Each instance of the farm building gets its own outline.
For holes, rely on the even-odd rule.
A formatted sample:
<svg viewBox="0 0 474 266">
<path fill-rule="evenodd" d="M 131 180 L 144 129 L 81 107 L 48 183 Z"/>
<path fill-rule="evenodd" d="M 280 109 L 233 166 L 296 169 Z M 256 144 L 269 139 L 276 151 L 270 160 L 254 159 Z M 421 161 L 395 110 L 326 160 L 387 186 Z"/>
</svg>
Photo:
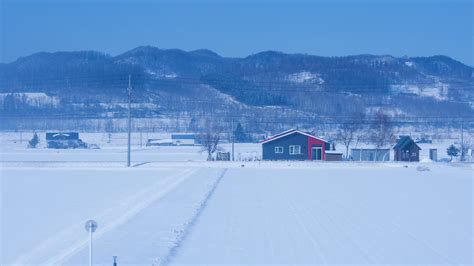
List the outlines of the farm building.
<svg viewBox="0 0 474 266">
<path fill-rule="evenodd" d="M 301 131 L 293 129 L 285 131 L 260 142 L 262 145 L 262 160 L 313 160 L 317 161 L 326 160 L 326 150 L 329 150 L 329 143 L 322 139 Z"/>
<path fill-rule="evenodd" d="M 378 148 L 380 149 L 372 148 L 358 148 L 354 149 L 351 149 L 351 157 L 353 161 L 390 161 L 390 149 L 388 148 Z"/>
<path fill-rule="evenodd" d="M 410 136 L 400 136 L 400 137 L 394 147 L 393 147 L 395 155 L 395 161 L 419 161 L 419 154 L 421 149 Z"/>
<path fill-rule="evenodd" d="M 87 148 L 87 144 L 82 141 L 79 137 L 79 133 L 75 132 L 57 132 L 55 133 L 46 133 L 46 139 L 47 147 L 50 148 L 58 149 L 77 148 Z"/>
<path fill-rule="evenodd" d="M 325 151 L 325 160 L 328 161 L 342 161 L 343 152 L 331 151 Z"/>
<path fill-rule="evenodd" d="M 173 133 L 171 136 L 171 140 L 173 145 L 180 146 L 191 146 L 195 145 L 195 143 L 196 139 L 195 134 L 187 133 Z"/>
<path fill-rule="evenodd" d="M 172 146 L 174 145 L 171 139 L 148 139 L 146 145 L 146 147 L 157 146 Z"/>
</svg>

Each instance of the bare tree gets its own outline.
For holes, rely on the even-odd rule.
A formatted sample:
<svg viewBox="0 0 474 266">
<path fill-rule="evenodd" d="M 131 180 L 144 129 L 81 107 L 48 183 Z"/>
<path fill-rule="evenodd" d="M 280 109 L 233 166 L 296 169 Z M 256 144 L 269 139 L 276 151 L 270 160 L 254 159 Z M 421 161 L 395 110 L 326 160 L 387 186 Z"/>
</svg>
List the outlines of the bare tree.
<svg viewBox="0 0 474 266">
<path fill-rule="evenodd" d="M 381 148 L 385 146 L 390 143 L 390 140 L 393 134 L 393 125 L 390 116 L 380 109 L 376 114 L 371 125 L 372 136 L 372 140 L 376 147 L 376 153 Z"/>
<path fill-rule="evenodd" d="M 207 158 L 208 162 L 209 161 L 213 160 L 213 154 L 218 150 L 218 146 L 220 141 L 220 133 L 214 128 L 210 122 L 206 122 L 206 124 L 205 128 L 199 137 L 202 145 L 202 150 L 207 152 L 208 157 Z"/>
<path fill-rule="evenodd" d="M 472 141 L 469 137 L 468 139 L 464 139 L 464 140 L 460 145 L 461 157 L 461 161 L 467 161 L 470 155 L 469 154 L 469 149 L 472 149 L 473 146 Z"/>
<path fill-rule="evenodd" d="M 362 137 L 365 124 L 365 117 L 364 113 L 360 112 L 361 113 L 354 113 L 350 115 L 339 124 L 337 135 L 337 139 L 345 146 L 346 150 L 346 158 L 349 158 L 349 149 L 350 145 L 354 142 L 358 143 Z"/>
</svg>

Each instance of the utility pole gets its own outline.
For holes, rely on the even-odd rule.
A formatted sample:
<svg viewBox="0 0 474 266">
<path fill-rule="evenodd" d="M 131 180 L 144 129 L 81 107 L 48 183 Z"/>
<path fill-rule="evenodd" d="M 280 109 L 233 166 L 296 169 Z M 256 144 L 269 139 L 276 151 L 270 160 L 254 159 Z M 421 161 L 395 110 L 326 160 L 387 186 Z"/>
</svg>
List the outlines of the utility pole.
<svg viewBox="0 0 474 266">
<path fill-rule="evenodd" d="M 234 124 L 234 119 L 232 119 L 231 127 L 232 129 L 232 161 L 234 161 L 234 145 L 235 139 Z"/>
<path fill-rule="evenodd" d="M 142 148 L 142 130 L 140 130 L 140 148 Z"/>
<path fill-rule="evenodd" d="M 461 120 L 461 161 L 464 161 L 464 148 L 463 133 L 464 129 L 463 131 L 464 128 L 463 127 L 463 120 Z"/>
<path fill-rule="evenodd" d="M 127 167 L 130 167 L 131 163 L 130 164 L 131 158 L 131 94 L 132 90 L 131 85 L 131 75 L 129 75 L 128 94 L 128 141 L 127 160 Z"/>
</svg>

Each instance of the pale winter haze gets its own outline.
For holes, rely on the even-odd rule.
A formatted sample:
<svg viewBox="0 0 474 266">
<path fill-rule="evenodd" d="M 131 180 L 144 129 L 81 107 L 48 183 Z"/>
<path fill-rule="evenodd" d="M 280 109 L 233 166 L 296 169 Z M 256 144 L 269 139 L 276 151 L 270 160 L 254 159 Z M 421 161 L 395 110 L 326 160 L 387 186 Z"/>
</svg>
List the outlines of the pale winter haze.
<svg viewBox="0 0 474 266">
<path fill-rule="evenodd" d="M 474 168 L 474 62 L 472 46 L 473 0 L 252 0 L 135 0 L 68 0 L 0 0 L 0 266 L 67 265 L 149 265 L 474 265 Z"/>
</svg>

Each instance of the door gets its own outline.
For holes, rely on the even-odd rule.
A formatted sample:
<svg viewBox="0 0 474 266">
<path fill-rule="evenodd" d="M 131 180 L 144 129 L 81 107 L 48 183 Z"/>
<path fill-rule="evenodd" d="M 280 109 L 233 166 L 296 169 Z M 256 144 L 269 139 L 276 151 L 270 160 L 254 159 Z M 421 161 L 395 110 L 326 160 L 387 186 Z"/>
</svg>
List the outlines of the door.
<svg viewBox="0 0 474 266">
<path fill-rule="evenodd" d="M 369 152 L 368 159 L 368 161 L 375 161 L 375 154 L 371 152 Z"/>
<path fill-rule="evenodd" d="M 322 147 L 312 147 L 312 160 L 322 160 Z"/>
<path fill-rule="evenodd" d="M 410 152 L 409 150 L 406 150 L 402 151 L 402 161 L 410 161 Z"/>
</svg>

